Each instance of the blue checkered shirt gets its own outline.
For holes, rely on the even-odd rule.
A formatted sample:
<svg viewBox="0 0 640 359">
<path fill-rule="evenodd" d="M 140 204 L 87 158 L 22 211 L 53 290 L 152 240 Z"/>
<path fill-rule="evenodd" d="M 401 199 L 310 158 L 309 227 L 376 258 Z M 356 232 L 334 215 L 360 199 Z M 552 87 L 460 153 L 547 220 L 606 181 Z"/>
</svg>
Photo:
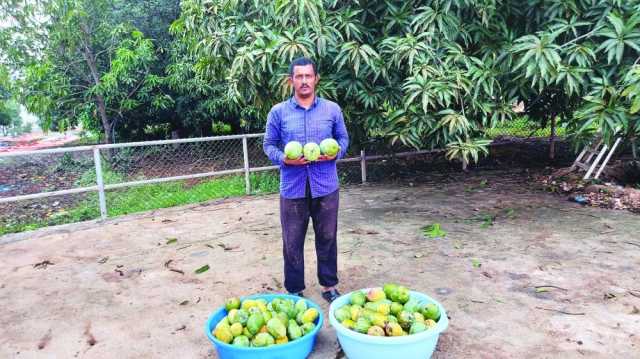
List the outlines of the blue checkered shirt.
<svg viewBox="0 0 640 359">
<path fill-rule="evenodd" d="M 293 166 L 284 164 L 285 156 L 283 150 L 285 145 L 291 141 L 298 141 L 303 145 L 309 142 L 319 143 L 326 138 L 334 138 L 340 146 L 340 150 L 337 156 L 338 159 L 345 156 L 349 142 L 348 135 L 341 110 L 338 104 L 322 98 L 316 97 L 311 107 L 307 110 L 297 104 L 294 97 L 291 98 L 274 106 L 268 115 L 263 145 L 264 152 L 273 163 L 280 166 L 280 193 L 282 197 L 289 199 L 304 198 L 306 194 L 306 184 L 308 179 L 312 198 L 324 196 L 338 190 L 339 184 L 336 165 L 336 161 L 313 162 L 302 166 Z"/>
</svg>

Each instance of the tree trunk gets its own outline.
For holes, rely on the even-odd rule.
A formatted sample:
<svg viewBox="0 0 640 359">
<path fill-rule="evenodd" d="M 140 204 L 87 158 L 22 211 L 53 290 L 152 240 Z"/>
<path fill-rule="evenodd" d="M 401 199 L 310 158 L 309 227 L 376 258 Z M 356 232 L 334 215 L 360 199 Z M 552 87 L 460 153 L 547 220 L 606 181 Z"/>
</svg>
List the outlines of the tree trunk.
<svg viewBox="0 0 640 359">
<path fill-rule="evenodd" d="M 104 136 L 103 143 L 110 143 L 112 136 L 112 124 L 109 120 L 106 113 L 106 108 L 103 96 L 101 95 L 96 95 L 96 103 L 101 122 L 104 130 Z"/>
<path fill-rule="evenodd" d="M 83 50 L 83 56 L 90 70 L 94 83 L 96 87 L 100 85 L 101 79 L 96 64 L 96 59 L 92 48 L 90 45 L 90 31 L 85 23 L 81 23 L 80 27 L 83 34 L 82 42 Z M 112 122 L 108 117 L 106 111 L 106 106 L 104 98 L 100 93 L 95 96 L 96 105 L 103 128 L 104 132 L 104 136 L 103 143 L 111 143 L 112 127 Z"/>
<path fill-rule="evenodd" d="M 555 158 L 555 150 L 556 130 L 556 116 L 552 116 L 551 119 L 551 129 L 550 138 L 549 155 L 549 159 L 553 161 Z"/>
</svg>

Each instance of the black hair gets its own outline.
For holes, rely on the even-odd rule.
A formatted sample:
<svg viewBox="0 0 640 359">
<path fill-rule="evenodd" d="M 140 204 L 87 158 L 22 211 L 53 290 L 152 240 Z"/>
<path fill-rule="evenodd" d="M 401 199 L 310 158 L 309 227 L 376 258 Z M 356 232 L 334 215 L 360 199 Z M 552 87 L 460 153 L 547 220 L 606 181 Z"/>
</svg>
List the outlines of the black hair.
<svg viewBox="0 0 640 359">
<path fill-rule="evenodd" d="M 294 68 L 296 66 L 301 66 L 312 65 L 314 71 L 314 75 L 318 75 L 317 67 L 316 63 L 311 59 L 306 57 L 301 57 L 294 59 L 289 66 L 289 76 L 293 78 Z"/>
</svg>

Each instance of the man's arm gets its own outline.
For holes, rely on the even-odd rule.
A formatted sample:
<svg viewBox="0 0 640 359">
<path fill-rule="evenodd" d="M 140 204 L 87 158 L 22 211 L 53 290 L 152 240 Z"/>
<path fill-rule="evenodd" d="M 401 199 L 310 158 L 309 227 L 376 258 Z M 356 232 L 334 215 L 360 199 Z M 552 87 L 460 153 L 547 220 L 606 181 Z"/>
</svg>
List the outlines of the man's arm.
<svg viewBox="0 0 640 359">
<path fill-rule="evenodd" d="M 336 158 L 340 159 L 345 157 L 348 148 L 349 142 L 349 138 L 342 112 L 339 108 L 336 120 L 334 124 L 333 131 L 333 137 L 338 143 L 340 147 L 340 151 L 338 153 Z"/>
<path fill-rule="evenodd" d="M 272 109 L 268 115 L 265 133 L 263 143 L 263 150 L 272 163 L 281 167 L 284 164 L 285 156 L 283 151 L 278 147 L 281 141 L 280 120 L 274 110 Z"/>
</svg>

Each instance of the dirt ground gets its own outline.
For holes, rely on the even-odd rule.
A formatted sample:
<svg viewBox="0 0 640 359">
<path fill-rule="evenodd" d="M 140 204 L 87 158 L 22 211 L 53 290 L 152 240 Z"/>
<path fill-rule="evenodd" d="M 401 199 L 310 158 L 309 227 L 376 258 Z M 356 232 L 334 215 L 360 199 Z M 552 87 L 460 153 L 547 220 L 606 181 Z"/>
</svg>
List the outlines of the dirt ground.
<svg viewBox="0 0 640 359">
<path fill-rule="evenodd" d="M 469 176 L 461 182 L 406 183 L 347 187 L 342 191 L 339 236 L 339 272 L 342 292 L 396 281 L 435 297 L 447 308 L 451 327 L 441 336 L 434 358 L 640 358 L 640 223 L 638 215 L 628 212 L 582 207 L 558 196 L 532 191 L 518 174 L 494 171 Z M 209 314 L 229 296 L 281 291 L 282 262 L 277 195 L 220 201 L 120 218 L 103 223 L 77 224 L 0 237 L 0 358 L 216 358 L 215 351 L 204 335 L 204 324 Z M 321 332 L 312 358 L 339 358 L 344 357 L 328 324 Z M 307 244 L 307 296 L 327 308 L 319 296 L 312 242 Z M 439 239 L 424 238 L 420 227 L 439 222 L 447 237 Z M 193 271 L 208 264 L 211 268 L 200 275 Z"/>
</svg>

